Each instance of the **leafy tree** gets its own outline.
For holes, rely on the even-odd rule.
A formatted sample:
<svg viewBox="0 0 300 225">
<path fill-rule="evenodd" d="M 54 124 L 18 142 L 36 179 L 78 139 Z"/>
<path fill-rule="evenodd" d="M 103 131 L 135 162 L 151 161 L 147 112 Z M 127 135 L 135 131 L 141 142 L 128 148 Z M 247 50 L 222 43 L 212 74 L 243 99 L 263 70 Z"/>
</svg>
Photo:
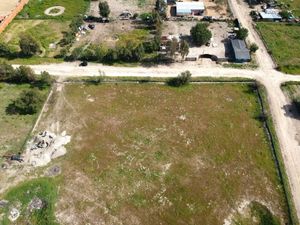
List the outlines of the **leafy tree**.
<svg viewBox="0 0 300 225">
<path fill-rule="evenodd" d="M 176 38 L 173 38 L 172 40 L 167 43 L 167 44 L 169 51 L 169 55 L 173 58 L 178 48 L 178 42 Z"/>
<path fill-rule="evenodd" d="M 189 83 L 191 79 L 192 73 L 191 75 L 190 71 L 187 71 L 183 72 L 176 77 L 174 78 L 170 78 L 167 82 L 166 81 L 167 85 L 177 87 L 183 86 L 189 84 Z"/>
<path fill-rule="evenodd" d="M 189 43 L 188 45 L 187 41 L 183 40 L 181 40 L 180 45 L 180 53 L 182 57 L 183 60 L 184 58 L 184 57 L 188 55 L 189 51 Z"/>
<path fill-rule="evenodd" d="M 12 81 L 16 83 L 32 83 L 36 81 L 37 80 L 34 72 L 30 67 L 26 66 L 21 66 L 16 69 L 15 68 L 15 73 L 13 77 L 12 76 Z"/>
<path fill-rule="evenodd" d="M 40 51 L 40 47 L 39 43 L 30 35 L 28 34 L 24 34 L 20 36 L 19 47 L 20 45 L 21 53 L 25 56 L 32 56 L 39 53 L 41 50 Z"/>
<path fill-rule="evenodd" d="M 36 86 L 40 88 L 40 89 L 44 89 L 51 86 L 54 81 L 54 80 L 50 75 L 48 72 L 44 71 L 42 72 L 41 72 L 40 76 L 35 85 Z"/>
<path fill-rule="evenodd" d="M 15 72 L 14 68 L 10 65 L 4 62 L 0 64 L 0 81 L 8 81 L 12 80 L 13 76 L 14 78 Z"/>
<path fill-rule="evenodd" d="M 211 31 L 207 28 L 208 26 L 207 24 L 203 23 L 197 23 L 196 26 L 192 27 L 190 31 L 191 36 L 194 42 L 197 46 L 201 46 L 201 45 L 205 44 L 211 39 L 212 35 Z"/>
<path fill-rule="evenodd" d="M 254 53 L 258 50 L 259 46 L 258 48 L 257 44 L 253 43 L 250 45 L 250 52 Z"/>
<path fill-rule="evenodd" d="M 108 17 L 110 13 L 110 9 L 108 4 L 107 1 L 100 1 L 99 4 L 99 12 L 102 17 Z"/>
<path fill-rule="evenodd" d="M 8 114 L 19 114 L 24 115 L 31 114 L 31 115 L 36 113 L 41 106 L 41 105 L 43 101 L 41 96 L 38 90 L 34 89 L 30 89 L 32 90 L 26 90 L 21 93 L 19 97 L 10 104 L 8 106 L 6 110 Z"/>
<path fill-rule="evenodd" d="M 238 39 L 245 40 L 247 38 L 248 34 L 248 29 L 246 28 L 241 28 L 236 32 L 236 36 Z"/>
</svg>

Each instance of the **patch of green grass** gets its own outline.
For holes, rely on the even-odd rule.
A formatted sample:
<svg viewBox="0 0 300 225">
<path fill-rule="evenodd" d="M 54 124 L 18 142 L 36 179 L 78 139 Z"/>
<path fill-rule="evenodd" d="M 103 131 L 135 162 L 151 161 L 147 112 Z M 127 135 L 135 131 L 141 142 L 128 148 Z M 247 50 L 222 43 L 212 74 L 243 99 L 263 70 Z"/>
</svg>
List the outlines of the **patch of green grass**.
<svg viewBox="0 0 300 225">
<path fill-rule="evenodd" d="M 137 45 L 142 43 L 146 40 L 149 35 L 149 31 L 148 31 L 144 29 L 136 29 L 128 33 L 119 35 L 118 37 L 119 39 L 116 44 L 118 46 L 127 46 L 125 45 L 129 42 L 132 42 Z"/>
<path fill-rule="evenodd" d="M 8 218 L 10 209 L 13 208 L 17 208 L 20 212 L 20 216 L 16 222 L 19 224 L 45 225 L 54 225 L 58 224 L 55 219 L 54 209 L 57 196 L 57 189 L 54 180 L 46 178 L 41 178 L 29 181 L 28 181 L 17 186 L 8 191 L 2 198 L 10 202 L 6 208 L 0 208 L 0 214 L 4 212 L 4 216 L 0 222 L 1 224 L 6 225 L 11 224 Z M 29 211 L 28 206 L 33 198 L 38 198 L 42 200 L 43 204 L 43 208 L 34 210 L 31 212 Z"/>
<path fill-rule="evenodd" d="M 258 22 L 257 27 L 263 38 L 270 52 L 275 59 L 276 63 L 277 63 L 280 70 L 287 73 L 294 74 L 300 74 L 300 25 L 295 25 L 280 23 L 270 23 Z"/>
<path fill-rule="evenodd" d="M 1 126 L 0 133 L 0 155 L 6 152 L 13 152 L 15 153 L 21 151 L 21 149 L 38 115 L 37 114 L 31 115 L 10 115 L 6 113 L 6 108 L 11 102 L 17 98 L 22 91 L 30 89 L 30 85 L 17 85 L 2 83 L 0 83 L 0 122 Z M 43 93 L 44 98 L 46 99 L 48 90 L 44 90 Z"/>
<path fill-rule="evenodd" d="M 60 19 L 69 20 L 78 15 L 84 15 L 88 6 L 90 1 L 88 0 L 30 0 L 29 2 L 20 13 L 17 18 L 41 19 Z M 65 8 L 65 10 L 63 14 L 62 15 L 53 17 L 54 16 L 48 16 L 44 14 L 44 11 L 49 8 L 54 6 L 61 6 Z"/>
</svg>

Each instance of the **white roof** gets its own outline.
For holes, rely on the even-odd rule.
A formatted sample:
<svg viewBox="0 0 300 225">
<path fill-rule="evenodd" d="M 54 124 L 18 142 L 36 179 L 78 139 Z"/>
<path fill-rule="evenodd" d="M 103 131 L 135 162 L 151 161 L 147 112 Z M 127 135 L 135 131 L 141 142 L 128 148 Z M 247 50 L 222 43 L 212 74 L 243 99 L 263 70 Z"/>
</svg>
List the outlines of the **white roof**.
<svg viewBox="0 0 300 225">
<path fill-rule="evenodd" d="M 205 6 L 204 8 L 204 3 L 202 2 L 176 2 L 176 8 L 177 12 L 187 12 L 187 11 L 191 12 L 191 10 L 204 10 Z"/>
<path fill-rule="evenodd" d="M 260 12 L 260 16 L 264 19 L 282 19 L 282 17 L 276 13 L 270 13 Z"/>
</svg>

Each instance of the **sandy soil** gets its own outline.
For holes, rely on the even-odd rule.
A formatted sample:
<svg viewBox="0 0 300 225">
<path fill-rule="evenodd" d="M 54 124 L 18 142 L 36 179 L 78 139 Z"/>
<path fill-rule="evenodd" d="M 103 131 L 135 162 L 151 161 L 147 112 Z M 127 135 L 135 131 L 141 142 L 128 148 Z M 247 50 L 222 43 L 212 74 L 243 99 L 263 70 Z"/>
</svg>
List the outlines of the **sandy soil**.
<svg viewBox="0 0 300 225">
<path fill-rule="evenodd" d="M 5 16 L 9 14 L 10 14 L 10 13 L 18 4 L 19 0 L 1 0 L 0 3 L 0 16 Z"/>
</svg>

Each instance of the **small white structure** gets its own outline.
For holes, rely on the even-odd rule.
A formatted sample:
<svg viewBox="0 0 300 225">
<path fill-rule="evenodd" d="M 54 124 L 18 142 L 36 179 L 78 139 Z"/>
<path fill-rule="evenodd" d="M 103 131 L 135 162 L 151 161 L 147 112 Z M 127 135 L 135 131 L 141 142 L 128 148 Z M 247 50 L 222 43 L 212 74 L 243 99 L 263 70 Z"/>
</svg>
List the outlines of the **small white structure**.
<svg viewBox="0 0 300 225">
<path fill-rule="evenodd" d="M 197 15 L 202 15 L 205 9 L 204 4 L 203 2 L 176 2 L 176 15 L 179 16 Z"/>
</svg>

